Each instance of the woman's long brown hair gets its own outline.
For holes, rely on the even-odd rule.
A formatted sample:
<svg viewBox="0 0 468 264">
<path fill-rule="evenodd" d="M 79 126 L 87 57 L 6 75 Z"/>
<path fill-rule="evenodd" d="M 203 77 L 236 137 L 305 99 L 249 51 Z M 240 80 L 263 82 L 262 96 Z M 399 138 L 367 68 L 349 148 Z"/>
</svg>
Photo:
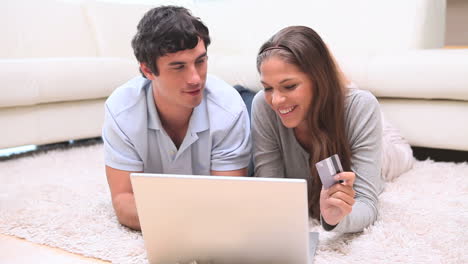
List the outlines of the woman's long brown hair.
<svg viewBox="0 0 468 264">
<path fill-rule="evenodd" d="M 263 61 L 272 56 L 276 56 L 286 62 L 295 65 L 312 80 L 312 102 L 307 117 L 310 139 L 310 176 L 307 180 L 308 184 L 309 215 L 317 220 L 320 216 L 320 206 L 319 201 L 322 184 L 315 166 L 317 162 L 334 154 L 338 154 L 345 171 L 351 171 L 351 152 L 345 128 L 344 112 L 346 91 L 342 74 L 334 59 L 320 36 L 313 29 L 303 26 L 292 26 L 281 30 L 261 46 L 257 59 L 257 69 L 260 73 L 260 67 Z"/>
</svg>

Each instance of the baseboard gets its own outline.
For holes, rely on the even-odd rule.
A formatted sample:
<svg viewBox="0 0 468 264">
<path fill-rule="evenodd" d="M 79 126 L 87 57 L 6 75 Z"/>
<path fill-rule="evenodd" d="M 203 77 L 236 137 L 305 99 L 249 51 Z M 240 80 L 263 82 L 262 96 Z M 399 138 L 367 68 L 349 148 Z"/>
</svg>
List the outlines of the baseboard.
<svg viewBox="0 0 468 264">
<path fill-rule="evenodd" d="M 412 147 L 414 156 L 419 160 L 425 160 L 429 158 L 436 161 L 457 162 L 468 162 L 468 151 L 449 150 L 445 149 L 426 148 L 422 147 Z"/>
<path fill-rule="evenodd" d="M 17 153 L 13 153 L 9 155 L 0 156 L 0 161 L 10 160 L 22 157 L 30 156 L 42 153 L 45 153 L 51 150 L 60 149 L 65 149 L 82 146 L 87 146 L 102 143 L 102 137 L 97 137 L 95 138 L 89 138 L 77 140 L 72 140 L 42 145 L 37 145 L 35 150 Z"/>
</svg>

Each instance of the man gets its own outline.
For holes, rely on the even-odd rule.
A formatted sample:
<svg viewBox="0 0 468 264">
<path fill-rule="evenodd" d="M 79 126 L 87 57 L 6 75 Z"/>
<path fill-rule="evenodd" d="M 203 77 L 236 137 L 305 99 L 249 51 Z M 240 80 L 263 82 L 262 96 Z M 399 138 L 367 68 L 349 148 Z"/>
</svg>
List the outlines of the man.
<svg viewBox="0 0 468 264">
<path fill-rule="evenodd" d="M 162 6 L 148 11 L 138 24 L 137 32 L 132 41 L 132 46 L 143 76 L 135 78 L 115 90 L 106 102 L 103 135 L 105 152 L 106 174 L 112 197 L 113 206 L 120 223 L 133 229 L 139 230 L 140 226 L 129 174 L 135 172 L 205 175 L 246 176 L 251 152 L 250 123 L 246 107 L 237 91 L 221 80 L 207 75 L 207 48 L 210 43 L 209 31 L 199 19 L 192 16 L 188 10 L 182 7 Z"/>
</svg>

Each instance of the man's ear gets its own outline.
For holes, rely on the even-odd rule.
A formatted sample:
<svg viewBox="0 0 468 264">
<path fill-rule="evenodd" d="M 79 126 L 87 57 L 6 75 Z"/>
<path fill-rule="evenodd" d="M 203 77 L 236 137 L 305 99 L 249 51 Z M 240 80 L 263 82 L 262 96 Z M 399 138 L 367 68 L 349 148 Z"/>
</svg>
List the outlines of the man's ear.
<svg viewBox="0 0 468 264">
<path fill-rule="evenodd" d="M 152 80 L 156 79 L 155 78 L 155 76 L 149 67 L 148 67 L 146 63 L 140 63 L 140 69 L 147 79 Z"/>
</svg>

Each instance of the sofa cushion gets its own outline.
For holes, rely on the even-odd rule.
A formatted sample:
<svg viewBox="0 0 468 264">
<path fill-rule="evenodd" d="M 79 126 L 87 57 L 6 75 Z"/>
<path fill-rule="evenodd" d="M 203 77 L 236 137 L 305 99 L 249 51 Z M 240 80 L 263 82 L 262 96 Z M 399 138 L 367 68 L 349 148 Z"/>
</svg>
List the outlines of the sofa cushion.
<svg viewBox="0 0 468 264">
<path fill-rule="evenodd" d="M 468 101 L 468 49 L 462 50 L 440 50 L 416 50 L 402 51 L 398 53 L 363 57 L 344 56 L 339 58 L 344 70 L 360 88 L 370 90 L 376 97 L 385 98 L 444 99 Z"/>
<path fill-rule="evenodd" d="M 240 85 L 249 89 L 256 92 L 263 88 L 256 67 L 256 56 L 237 55 L 239 56 L 232 55 L 218 54 L 210 51 L 208 62 L 208 69 L 209 73 L 214 75 L 222 79 L 231 85 Z"/>
<path fill-rule="evenodd" d="M 337 60 L 344 72 L 359 88 L 369 90 L 376 96 L 382 98 L 442 99 L 468 101 L 468 56 L 468 50 L 410 50 L 393 54 L 379 55 L 357 55 L 337 56 Z M 232 85 L 238 84 L 255 91 L 262 89 L 259 75 L 256 68 L 255 57 L 242 55 L 236 56 L 210 53 L 208 69 L 210 73 L 216 75 Z M 430 76 L 430 78 L 424 78 L 424 74 Z"/>
<path fill-rule="evenodd" d="M 0 34 L 1 38 L 0 45 L 0 58 L 22 58 L 45 57 L 62 57 L 95 56 L 97 52 L 92 34 L 82 8 L 80 4 L 60 1 L 48 0 L 33 1 L 27 0 L 2 0 L 0 11 Z"/>
<path fill-rule="evenodd" d="M 0 107 L 11 107 L 23 105 L 32 105 L 45 103 L 84 100 L 89 99 L 106 98 L 117 87 L 138 74 L 138 65 L 131 60 L 119 58 L 49 58 L 45 59 L 16 59 L 0 60 L 0 87 L 2 87 L 2 95 L 0 98 Z"/>
</svg>

